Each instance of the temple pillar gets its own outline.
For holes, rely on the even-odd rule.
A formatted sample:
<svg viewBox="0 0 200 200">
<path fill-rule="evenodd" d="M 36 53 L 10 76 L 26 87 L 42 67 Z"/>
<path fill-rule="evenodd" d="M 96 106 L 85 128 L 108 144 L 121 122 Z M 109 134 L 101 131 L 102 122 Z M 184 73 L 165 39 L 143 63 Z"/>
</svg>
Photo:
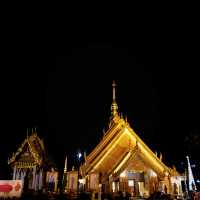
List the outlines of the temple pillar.
<svg viewBox="0 0 200 200">
<path fill-rule="evenodd" d="M 37 171 L 36 170 L 35 179 L 34 190 L 37 191 L 38 190 L 39 182 L 39 175 Z"/>
<path fill-rule="evenodd" d="M 179 195 L 182 195 L 183 193 L 181 182 L 180 180 L 179 187 Z"/>
<path fill-rule="evenodd" d="M 25 167 L 22 171 L 22 180 L 24 181 L 26 175 L 27 169 Z"/>
<path fill-rule="evenodd" d="M 173 189 L 171 180 L 171 176 L 169 174 L 168 178 L 169 182 L 169 193 L 172 194 L 173 193 Z"/>
<path fill-rule="evenodd" d="M 29 183 L 28 188 L 31 189 L 32 189 L 33 175 L 32 177 L 33 172 L 33 168 L 30 168 L 29 174 L 27 174 L 28 176 L 29 181 L 28 179 Z"/>
<path fill-rule="evenodd" d="M 145 198 L 149 196 L 150 192 L 149 193 L 150 189 L 150 185 L 149 180 L 150 177 L 147 170 L 144 174 L 144 188 L 145 192 L 144 195 Z"/>
<path fill-rule="evenodd" d="M 54 192 L 57 192 L 58 180 L 55 180 L 54 188 Z"/>
<path fill-rule="evenodd" d="M 44 170 L 40 169 L 39 176 L 39 190 L 41 190 L 43 185 L 43 171 Z"/>
<path fill-rule="evenodd" d="M 135 182 L 135 190 L 136 196 L 140 196 L 139 188 L 139 184 L 137 179 Z"/>
<path fill-rule="evenodd" d="M 14 166 L 13 175 L 13 180 L 15 180 L 16 176 L 16 165 Z"/>
<path fill-rule="evenodd" d="M 36 170 L 36 166 L 34 166 L 33 169 L 32 178 L 33 176 L 32 181 L 33 179 L 32 184 L 32 189 L 35 189 L 35 180 Z"/>
<path fill-rule="evenodd" d="M 17 176 L 16 180 L 20 180 L 20 176 L 21 170 L 19 167 L 17 171 Z"/>
<path fill-rule="evenodd" d="M 57 192 L 58 180 L 58 178 L 57 173 L 56 173 L 54 181 L 55 181 L 54 184 L 55 182 L 54 187 L 54 192 Z"/>
<path fill-rule="evenodd" d="M 20 169 L 16 168 L 15 180 L 17 180 L 19 176 L 19 170 Z"/>
<path fill-rule="evenodd" d="M 99 200 L 101 200 L 102 188 L 102 184 L 99 184 L 98 199 Z"/>
<path fill-rule="evenodd" d="M 20 178 L 23 182 L 24 178 L 24 169 L 22 168 L 21 171 Z"/>
</svg>

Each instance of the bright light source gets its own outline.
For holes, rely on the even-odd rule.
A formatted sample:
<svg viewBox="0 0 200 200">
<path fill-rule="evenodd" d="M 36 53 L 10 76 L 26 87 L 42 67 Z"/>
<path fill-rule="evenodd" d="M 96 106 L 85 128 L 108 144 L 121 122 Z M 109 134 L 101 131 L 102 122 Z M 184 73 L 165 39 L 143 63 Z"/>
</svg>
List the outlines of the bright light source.
<svg viewBox="0 0 200 200">
<path fill-rule="evenodd" d="M 85 184 L 86 180 L 84 179 L 79 179 L 79 183 L 84 184 Z"/>
<path fill-rule="evenodd" d="M 79 151 L 78 155 L 77 155 L 79 159 L 83 156 L 82 155 Z"/>
<path fill-rule="evenodd" d="M 134 180 L 128 180 L 128 186 L 133 187 L 134 185 Z"/>
<path fill-rule="evenodd" d="M 124 170 L 120 175 L 120 177 L 126 177 L 126 172 Z"/>
</svg>

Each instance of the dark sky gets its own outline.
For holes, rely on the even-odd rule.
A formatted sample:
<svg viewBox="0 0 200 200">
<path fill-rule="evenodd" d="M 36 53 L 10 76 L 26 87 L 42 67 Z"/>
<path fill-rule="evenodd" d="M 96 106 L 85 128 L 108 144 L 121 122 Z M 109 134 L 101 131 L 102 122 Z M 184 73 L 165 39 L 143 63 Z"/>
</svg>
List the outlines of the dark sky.
<svg viewBox="0 0 200 200">
<path fill-rule="evenodd" d="M 39 134 L 44 140 L 49 153 L 57 164 L 59 169 L 63 167 L 65 155 L 68 154 L 70 167 L 75 161 L 75 155 L 78 149 L 90 153 L 103 136 L 103 128 L 107 130 L 112 98 L 112 79 L 116 80 L 117 86 L 116 95 L 120 113 L 127 114 L 130 125 L 136 132 L 153 151 L 162 152 L 164 163 L 171 165 L 186 161 L 185 157 L 188 153 L 199 162 L 195 152 L 199 148 L 199 144 L 191 145 L 192 139 L 185 143 L 187 137 L 193 138 L 199 135 L 200 127 L 199 123 L 200 101 L 199 95 L 200 83 L 198 68 L 199 64 L 197 53 L 183 44 L 165 48 L 167 41 L 164 46 L 157 44 L 156 48 L 149 48 L 124 47 L 119 45 L 107 44 L 89 44 L 80 48 L 73 48 L 67 52 L 62 52 L 61 56 L 26 54 L 5 57 L 5 67 L 1 74 L 1 113 L 0 168 L 4 169 L 7 160 L 23 141 L 26 136 L 26 129 L 37 125 Z"/>
</svg>

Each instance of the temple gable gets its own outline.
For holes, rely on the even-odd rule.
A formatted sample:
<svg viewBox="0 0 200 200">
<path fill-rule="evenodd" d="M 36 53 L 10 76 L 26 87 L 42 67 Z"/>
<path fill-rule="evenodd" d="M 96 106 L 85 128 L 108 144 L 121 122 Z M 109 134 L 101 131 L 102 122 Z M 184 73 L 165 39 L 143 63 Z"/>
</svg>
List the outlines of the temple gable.
<svg viewBox="0 0 200 200">
<path fill-rule="evenodd" d="M 118 114 L 118 106 L 116 102 L 115 89 L 116 84 L 113 82 L 113 101 L 111 107 L 111 114 L 108 131 L 104 132 L 104 137 L 89 155 L 85 157 L 85 162 L 80 167 L 80 171 L 85 183 L 85 187 L 86 191 L 92 191 L 108 193 L 128 192 L 135 196 L 147 197 L 156 191 L 164 192 L 168 194 L 174 191 L 172 188 L 173 176 L 178 177 L 177 187 L 181 187 L 181 177 L 177 171 L 176 172 L 162 162 L 162 155 L 159 159 L 157 156 L 144 142 L 135 132 L 128 123 L 127 116 L 124 120 L 123 116 Z M 178 194 L 182 194 L 180 189 Z"/>
<path fill-rule="evenodd" d="M 12 167 L 13 171 L 13 180 L 23 180 L 24 184 L 25 190 L 36 190 L 34 191 L 45 189 L 48 191 L 52 192 L 57 190 L 58 174 L 58 172 L 54 164 L 49 158 L 45 150 L 43 142 L 38 136 L 36 130 L 34 133 L 32 130 L 32 134 L 27 136 L 23 142 L 17 150 L 8 161 L 8 164 Z"/>
</svg>

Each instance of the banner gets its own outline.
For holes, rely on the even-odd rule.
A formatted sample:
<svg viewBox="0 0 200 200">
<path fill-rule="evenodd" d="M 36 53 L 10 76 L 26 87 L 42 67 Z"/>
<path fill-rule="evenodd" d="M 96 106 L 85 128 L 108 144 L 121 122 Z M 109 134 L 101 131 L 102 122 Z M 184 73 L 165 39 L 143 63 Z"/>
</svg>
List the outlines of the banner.
<svg viewBox="0 0 200 200">
<path fill-rule="evenodd" d="M 8 198 L 17 197 L 21 197 L 22 192 L 23 188 L 23 181 L 21 180 L 0 180 L 0 199 L 1 197 L 5 198 L 10 197 Z"/>
</svg>

